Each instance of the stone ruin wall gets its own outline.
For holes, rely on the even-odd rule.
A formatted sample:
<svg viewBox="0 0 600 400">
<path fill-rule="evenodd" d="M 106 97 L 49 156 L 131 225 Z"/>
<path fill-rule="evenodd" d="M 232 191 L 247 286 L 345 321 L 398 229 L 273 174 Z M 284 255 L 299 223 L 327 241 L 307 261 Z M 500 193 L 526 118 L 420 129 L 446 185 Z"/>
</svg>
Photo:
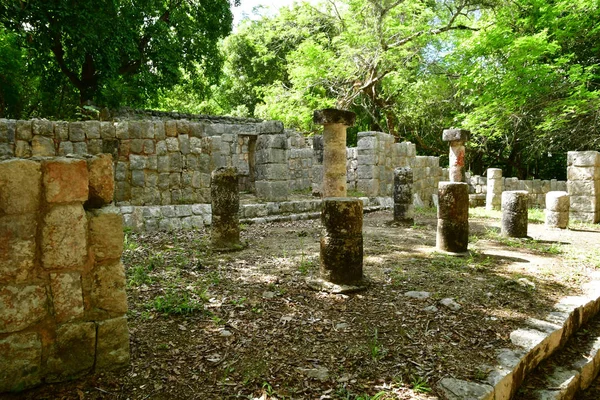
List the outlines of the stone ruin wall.
<svg viewBox="0 0 600 400">
<path fill-rule="evenodd" d="M 544 209 L 546 205 L 545 195 L 551 191 L 567 191 L 567 182 L 554 179 L 550 180 L 542 180 L 538 179 L 526 180 L 520 180 L 515 177 L 502 177 L 502 191 L 510 191 L 523 190 L 529 192 L 529 207 Z M 487 177 L 476 175 L 472 176 L 467 172 L 467 181 L 469 188 L 470 206 L 486 206 L 487 182 Z"/>
<path fill-rule="evenodd" d="M 254 192 L 263 201 L 285 202 L 293 192 L 317 192 L 322 178 L 322 141 L 319 136 L 308 139 L 294 130 L 284 130 L 282 122 L 218 118 L 210 118 L 201 120 L 167 119 L 171 114 L 161 114 L 152 120 L 120 120 L 112 122 L 89 121 L 73 122 L 38 120 L 19 121 L 0 119 L 0 159 L 15 157 L 22 158 L 109 153 L 115 160 L 115 203 L 121 207 L 193 204 L 210 204 L 210 173 L 219 166 L 236 166 L 240 174 L 240 190 Z M 361 132 L 357 148 L 347 148 L 348 188 L 370 197 L 390 197 L 392 193 L 393 168 L 407 165 L 414 169 L 415 205 L 432 205 L 432 195 L 436 194 L 440 173 L 438 157 L 416 157 L 414 143 L 395 143 L 391 135 L 378 132 Z M 193 218 L 194 224 L 200 224 L 200 218 Z M 202 215 L 194 212 L 189 217 Z M 202 216 L 204 226 L 208 221 Z"/>
<path fill-rule="evenodd" d="M 20 390 L 40 384 L 69 380 L 91 372 L 108 370 L 127 365 L 129 361 L 129 337 L 126 318 L 127 304 L 124 267 L 121 262 L 123 247 L 122 217 L 118 209 L 109 205 L 113 199 L 113 165 L 110 155 L 91 158 L 59 158 L 11 159 L 0 162 L 0 392 Z M 33 147 L 46 142 L 36 137 Z"/>
</svg>

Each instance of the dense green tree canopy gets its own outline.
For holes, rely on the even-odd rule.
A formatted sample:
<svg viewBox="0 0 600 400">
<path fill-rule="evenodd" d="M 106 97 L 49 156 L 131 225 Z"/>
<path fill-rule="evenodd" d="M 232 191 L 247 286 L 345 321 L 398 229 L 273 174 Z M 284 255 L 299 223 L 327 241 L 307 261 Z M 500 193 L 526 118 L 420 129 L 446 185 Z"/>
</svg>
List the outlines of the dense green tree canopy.
<svg viewBox="0 0 600 400">
<path fill-rule="evenodd" d="M 192 80 L 200 70 L 208 82 L 214 82 L 221 72 L 222 58 L 218 48 L 219 40 L 231 32 L 232 16 L 229 0 L 202 1 L 198 0 L 137 0 L 131 1 L 109 0 L 80 1 L 60 0 L 47 1 L 37 0 L 24 1 L 14 0 L 0 1 L 0 22 L 6 29 L 21 36 L 21 43 L 28 51 L 28 55 L 36 66 L 60 71 L 80 95 L 80 102 L 92 101 L 112 105 L 127 102 L 139 102 L 153 97 L 158 89 L 172 86 L 180 81 L 185 71 Z"/>
</svg>

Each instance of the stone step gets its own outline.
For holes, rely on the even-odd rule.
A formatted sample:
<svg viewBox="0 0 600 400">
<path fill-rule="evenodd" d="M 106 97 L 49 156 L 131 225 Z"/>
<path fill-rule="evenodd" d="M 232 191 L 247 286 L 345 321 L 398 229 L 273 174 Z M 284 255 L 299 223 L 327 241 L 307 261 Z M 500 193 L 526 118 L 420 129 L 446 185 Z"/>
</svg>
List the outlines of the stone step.
<svg viewBox="0 0 600 400">
<path fill-rule="evenodd" d="M 486 378 L 476 382 L 444 377 L 437 386 L 444 398 L 450 400 L 468 400 L 561 399 L 574 397 L 551 397 L 556 394 L 565 396 L 581 390 L 581 382 L 589 386 L 597 372 L 600 362 L 596 355 L 598 344 L 590 345 L 581 352 L 564 366 L 562 370 L 558 370 L 556 378 L 540 390 L 539 397 L 518 397 L 526 394 L 523 383 L 529 381 L 540 364 L 562 350 L 572 339 L 591 331 L 587 327 L 595 326 L 600 310 L 600 270 L 590 274 L 591 281 L 582 286 L 582 295 L 565 297 L 554 306 L 552 311 L 542 320 L 530 319 L 525 322 L 525 326 L 512 332 L 510 336 L 513 347 L 509 349 L 500 349 L 496 351 L 496 365 L 482 365 L 480 370 L 489 372 Z M 596 333 L 592 333 L 591 343 L 595 343 Z M 551 376 L 549 371 L 540 376 Z M 597 333 L 600 337 L 600 324 Z M 576 371 L 569 374 L 564 371 Z"/>
<path fill-rule="evenodd" d="M 548 359 L 543 361 L 522 384 L 521 388 L 514 398 L 516 400 L 571 400 L 580 392 L 589 388 L 600 371 L 600 319 L 597 315 L 592 321 L 581 327 L 563 347 Z"/>
</svg>

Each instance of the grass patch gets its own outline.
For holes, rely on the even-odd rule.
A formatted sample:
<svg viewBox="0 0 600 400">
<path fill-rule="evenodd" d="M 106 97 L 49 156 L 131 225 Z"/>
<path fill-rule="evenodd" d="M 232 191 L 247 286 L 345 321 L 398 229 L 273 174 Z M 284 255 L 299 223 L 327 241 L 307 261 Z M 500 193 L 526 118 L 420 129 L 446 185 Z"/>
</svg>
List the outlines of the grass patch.
<svg viewBox="0 0 600 400">
<path fill-rule="evenodd" d="M 156 297 L 148 303 L 147 307 L 161 313 L 172 315 L 184 315 L 193 313 L 199 311 L 204 311 L 204 305 L 208 300 L 205 290 L 194 289 L 172 288 L 167 288 L 164 294 Z"/>
<path fill-rule="evenodd" d="M 428 218 L 432 218 L 437 217 L 437 208 L 433 207 L 415 207 L 414 210 L 414 215 L 419 217 Z"/>
</svg>

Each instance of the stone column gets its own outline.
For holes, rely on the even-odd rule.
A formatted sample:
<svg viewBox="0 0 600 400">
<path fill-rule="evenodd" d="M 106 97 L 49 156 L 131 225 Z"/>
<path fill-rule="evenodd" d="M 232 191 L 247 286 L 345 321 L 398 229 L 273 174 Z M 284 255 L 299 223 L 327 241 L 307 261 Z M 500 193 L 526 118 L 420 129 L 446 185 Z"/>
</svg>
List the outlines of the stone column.
<svg viewBox="0 0 600 400">
<path fill-rule="evenodd" d="M 553 228 L 566 229 L 569 222 L 569 218 L 570 202 L 568 193 L 563 191 L 550 191 L 546 195 L 545 223 L 547 228 Z"/>
<path fill-rule="evenodd" d="M 502 170 L 497 168 L 489 168 L 487 171 L 487 182 L 486 205 L 486 210 L 501 210 L 501 200 L 503 188 Z"/>
<path fill-rule="evenodd" d="M 527 237 L 528 217 L 528 191 L 506 191 L 502 193 L 502 211 L 501 232 L 502 236 L 509 237 L 522 238 Z"/>
<path fill-rule="evenodd" d="M 409 225 L 414 225 L 414 212 L 412 187 L 413 185 L 413 173 L 411 168 L 407 167 L 403 168 L 396 168 L 394 171 L 394 222 Z"/>
<path fill-rule="evenodd" d="M 590 223 L 596 223 L 600 222 L 600 153 L 596 151 L 584 151 L 580 152 L 568 152 L 567 185 L 570 198 L 570 219 Z"/>
<path fill-rule="evenodd" d="M 465 163 L 465 142 L 469 139 L 470 131 L 462 129 L 447 129 L 443 131 L 443 140 L 450 143 L 449 165 L 450 179 L 451 182 L 465 182 L 465 173 L 464 169 Z"/>
<path fill-rule="evenodd" d="M 440 182 L 438 188 L 438 219 L 436 243 L 436 247 L 440 250 L 455 253 L 465 253 L 468 249 L 468 237 L 469 233 L 468 212 L 469 205 L 468 184 L 461 182 Z"/>
<path fill-rule="evenodd" d="M 323 198 L 330 197 L 345 197 L 347 193 L 346 148 L 346 129 L 354 124 L 355 120 L 355 114 L 348 111 L 333 109 L 325 109 L 315 111 L 313 117 L 314 124 L 324 125 L 323 140 L 323 182 L 321 190 Z"/>
<path fill-rule="evenodd" d="M 363 273 L 363 238 L 362 234 L 363 216 L 363 204 L 359 199 L 347 198 L 323 198 L 321 217 L 323 228 L 320 244 L 320 257 L 321 261 L 320 274 L 323 281 L 339 285 L 357 285 L 362 281 Z"/>
<path fill-rule="evenodd" d="M 238 217 L 239 206 L 238 176 L 235 168 L 220 167 L 213 171 L 211 177 L 212 228 L 212 232 L 211 239 L 213 247 L 218 250 L 236 250 L 242 247 L 240 240 L 239 215 Z"/>
</svg>

